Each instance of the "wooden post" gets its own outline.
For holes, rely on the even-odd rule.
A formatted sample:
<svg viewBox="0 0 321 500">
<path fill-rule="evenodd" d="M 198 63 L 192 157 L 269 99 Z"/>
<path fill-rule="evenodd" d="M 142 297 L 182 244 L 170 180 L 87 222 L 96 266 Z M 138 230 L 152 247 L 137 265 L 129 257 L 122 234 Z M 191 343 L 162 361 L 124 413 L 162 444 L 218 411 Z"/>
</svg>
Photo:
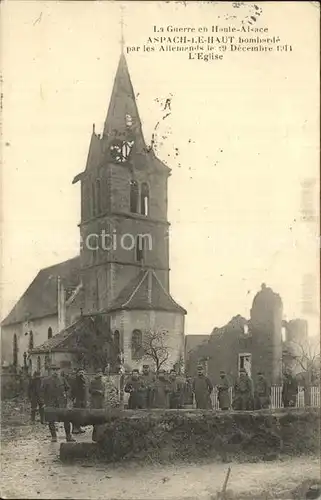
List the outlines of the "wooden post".
<svg viewBox="0 0 321 500">
<path fill-rule="evenodd" d="M 56 408 L 47 407 L 45 410 L 45 418 L 47 422 L 51 421 L 60 422 L 73 422 L 82 426 L 99 424 L 108 422 L 114 418 L 120 417 L 120 415 L 124 413 L 119 408 L 101 409 L 86 409 L 74 408 L 70 409 L 64 408 Z"/>
<path fill-rule="evenodd" d="M 98 409 L 80 408 L 59 408 L 45 407 L 45 418 L 47 422 L 51 421 L 58 422 L 74 422 L 82 426 L 103 424 L 121 418 L 128 418 L 130 419 L 134 417 L 140 418 L 144 418 L 144 415 L 149 414 L 157 415 L 158 414 L 177 414 L 178 409 L 148 409 L 128 410 L 130 409 L 123 410 L 119 408 Z M 182 409 L 181 412 L 188 411 Z"/>
<path fill-rule="evenodd" d="M 119 355 L 119 372 L 120 376 L 119 389 L 119 405 L 121 410 L 125 409 L 124 408 L 124 395 L 125 377 L 124 360 L 124 356 L 122 352 Z"/>
<path fill-rule="evenodd" d="M 228 480 L 230 475 L 231 469 L 229 466 L 227 472 L 225 479 L 222 489 L 221 494 L 221 500 L 226 500 L 226 491 Z"/>
</svg>

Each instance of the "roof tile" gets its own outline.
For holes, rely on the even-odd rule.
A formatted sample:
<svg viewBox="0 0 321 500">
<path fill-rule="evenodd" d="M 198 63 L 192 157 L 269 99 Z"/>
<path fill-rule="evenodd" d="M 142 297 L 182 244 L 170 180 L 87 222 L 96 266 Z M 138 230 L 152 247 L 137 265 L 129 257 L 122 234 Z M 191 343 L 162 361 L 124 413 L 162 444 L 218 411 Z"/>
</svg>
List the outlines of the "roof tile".
<svg viewBox="0 0 321 500">
<path fill-rule="evenodd" d="M 154 271 L 150 270 L 142 270 L 122 291 L 108 310 L 111 311 L 120 309 L 131 310 L 161 310 L 177 312 L 186 314 L 186 311 L 178 304 L 174 300 L 161 283 Z"/>
<path fill-rule="evenodd" d="M 81 316 L 77 321 L 60 332 L 54 336 L 50 339 L 46 341 L 41 345 L 34 348 L 31 352 L 33 354 L 44 353 L 54 351 L 70 351 L 70 347 L 69 342 L 65 341 L 70 341 L 71 337 L 80 335 L 85 332 L 91 331 L 94 327 L 94 320 L 89 316 Z"/>
<path fill-rule="evenodd" d="M 5 319 L 2 321 L 1 326 L 5 326 L 51 315 L 57 314 L 58 307 L 57 302 L 57 277 L 61 278 L 65 288 L 76 287 L 80 281 L 80 256 L 76 257 L 55 265 L 40 270 L 35 278 L 22 296 Z"/>
</svg>

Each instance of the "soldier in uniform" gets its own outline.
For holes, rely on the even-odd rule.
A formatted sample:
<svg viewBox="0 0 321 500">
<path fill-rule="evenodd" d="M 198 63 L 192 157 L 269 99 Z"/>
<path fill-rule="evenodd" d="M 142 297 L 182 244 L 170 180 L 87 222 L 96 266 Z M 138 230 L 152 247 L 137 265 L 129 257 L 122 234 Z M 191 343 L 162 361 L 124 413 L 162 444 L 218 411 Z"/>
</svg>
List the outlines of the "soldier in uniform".
<svg viewBox="0 0 321 500">
<path fill-rule="evenodd" d="M 183 407 L 184 403 L 184 385 L 178 376 L 175 369 L 171 369 L 169 377 L 170 386 L 171 392 L 170 390 L 169 401 L 169 407 L 172 409 L 178 409 Z"/>
<path fill-rule="evenodd" d="M 35 371 L 32 378 L 31 377 L 29 381 L 28 394 L 31 404 L 31 422 L 35 424 L 35 419 L 37 408 L 39 408 L 40 419 L 42 424 L 44 423 L 44 404 L 42 390 L 42 382 L 40 376 L 40 371 Z"/>
<path fill-rule="evenodd" d="M 284 372 L 283 376 L 282 399 L 284 407 L 294 407 L 296 403 L 296 401 L 298 390 L 298 384 L 297 380 L 296 380 L 288 369 L 287 368 Z"/>
<path fill-rule="evenodd" d="M 253 410 L 253 391 L 252 382 L 245 369 L 241 369 L 239 376 L 236 382 L 234 387 L 234 391 L 235 395 L 233 403 L 233 408 L 236 410 Z"/>
<path fill-rule="evenodd" d="M 91 398 L 90 403 L 90 407 L 94 409 L 102 409 L 104 408 L 105 396 L 105 384 L 103 380 L 103 374 L 102 370 L 98 370 L 91 382 L 90 385 L 89 391 Z"/>
<path fill-rule="evenodd" d="M 131 376 L 128 380 L 125 385 L 124 391 L 130 394 L 128 402 L 128 409 L 142 409 L 144 404 L 144 395 L 143 397 L 145 387 L 143 382 L 140 377 L 139 370 L 135 368 L 132 372 Z"/>
<path fill-rule="evenodd" d="M 82 369 L 78 369 L 71 388 L 71 396 L 73 403 L 74 408 L 86 408 L 87 404 L 87 383 L 84 370 Z M 83 433 L 85 432 L 79 425 L 73 424 L 73 428 L 72 433 L 77 434 Z"/>
<path fill-rule="evenodd" d="M 255 385 L 254 400 L 255 405 L 255 409 L 264 409 L 269 408 L 270 402 L 270 396 L 271 388 L 265 377 L 263 373 L 259 371 L 257 375 L 257 380 Z"/>
<path fill-rule="evenodd" d="M 218 386 L 218 398 L 219 406 L 221 410 L 228 410 L 230 406 L 229 389 L 229 384 L 228 379 L 225 372 L 222 369 L 220 372 L 220 383 Z"/>
<path fill-rule="evenodd" d="M 103 409 L 105 405 L 105 389 L 106 391 L 105 383 L 103 379 L 103 373 L 100 368 L 96 373 L 94 377 L 91 381 L 89 389 L 90 399 L 90 407 L 93 409 Z M 92 440 L 96 442 L 96 437 L 97 429 L 96 425 L 93 425 Z"/>
<path fill-rule="evenodd" d="M 193 380 L 193 391 L 195 395 L 197 409 L 212 409 L 212 404 L 210 396 L 213 390 L 213 386 L 209 378 L 205 375 L 203 366 L 199 365 L 197 369 L 197 376 Z"/>
<path fill-rule="evenodd" d="M 69 387 L 65 380 L 59 375 L 59 367 L 54 364 L 51 368 L 52 374 L 45 379 L 43 383 L 43 390 L 44 402 L 46 406 L 56 408 L 66 408 L 67 404 L 67 395 Z M 64 422 L 64 426 L 67 442 L 75 441 L 71 434 L 71 426 L 70 422 Z M 57 442 L 57 433 L 54 421 L 49 421 L 49 428 L 52 438 L 52 442 Z"/>
<path fill-rule="evenodd" d="M 152 408 L 169 408 L 169 394 L 171 391 L 170 383 L 166 378 L 165 370 L 160 369 L 153 387 Z"/>
<path fill-rule="evenodd" d="M 143 408 L 149 408 L 151 407 L 153 391 L 153 387 L 156 379 L 155 375 L 150 371 L 150 368 L 148 364 L 144 364 L 143 367 L 141 378 L 144 388 L 142 395 L 143 399 Z"/>
</svg>

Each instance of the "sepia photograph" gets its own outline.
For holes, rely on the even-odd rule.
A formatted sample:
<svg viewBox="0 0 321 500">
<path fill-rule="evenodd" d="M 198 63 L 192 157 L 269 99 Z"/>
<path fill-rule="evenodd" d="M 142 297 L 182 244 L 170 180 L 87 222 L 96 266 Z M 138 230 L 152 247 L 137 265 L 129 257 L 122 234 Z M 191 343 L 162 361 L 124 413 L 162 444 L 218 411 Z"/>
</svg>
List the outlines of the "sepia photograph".
<svg viewBox="0 0 321 500">
<path fill-rule="evenodd" d="M 311 1 L 267 2 L 56 0 L 6 0 L 1 3 L 1 263 L 0 286 L 1 369 L 1 499 L 176 500 L 321 500 L 320 453 L 320 115 L 320 3 Z"/>
</svg>

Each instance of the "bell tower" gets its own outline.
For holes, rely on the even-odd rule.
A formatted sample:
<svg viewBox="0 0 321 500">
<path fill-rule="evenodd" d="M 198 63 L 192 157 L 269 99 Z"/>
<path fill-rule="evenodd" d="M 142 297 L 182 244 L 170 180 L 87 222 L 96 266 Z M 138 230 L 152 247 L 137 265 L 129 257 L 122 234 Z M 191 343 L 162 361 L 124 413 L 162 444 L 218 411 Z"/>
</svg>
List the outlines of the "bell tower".
<svg viewBox="0 0 321 500">
<path fill-rule="evenodd" d="M 107 311 L 124 287 L 143 270 L 150 270 L 154 271 L 165 290 L 169 293 L 169 250 L 167 210 L 167 185 L 170 169 L 155 156 L 154 151 L 146 146 L 138 110 L 125 56 L 122 51 L 119 61 L 102 135 L 97 134 L 94 125 L 92 132 L 85 171 L 74 178 L 74 182 L 81 181 L 81 220 L 80 224 L 82 280 L 85 292 L 85 306 L 84 313 Z"/>
</svg>

